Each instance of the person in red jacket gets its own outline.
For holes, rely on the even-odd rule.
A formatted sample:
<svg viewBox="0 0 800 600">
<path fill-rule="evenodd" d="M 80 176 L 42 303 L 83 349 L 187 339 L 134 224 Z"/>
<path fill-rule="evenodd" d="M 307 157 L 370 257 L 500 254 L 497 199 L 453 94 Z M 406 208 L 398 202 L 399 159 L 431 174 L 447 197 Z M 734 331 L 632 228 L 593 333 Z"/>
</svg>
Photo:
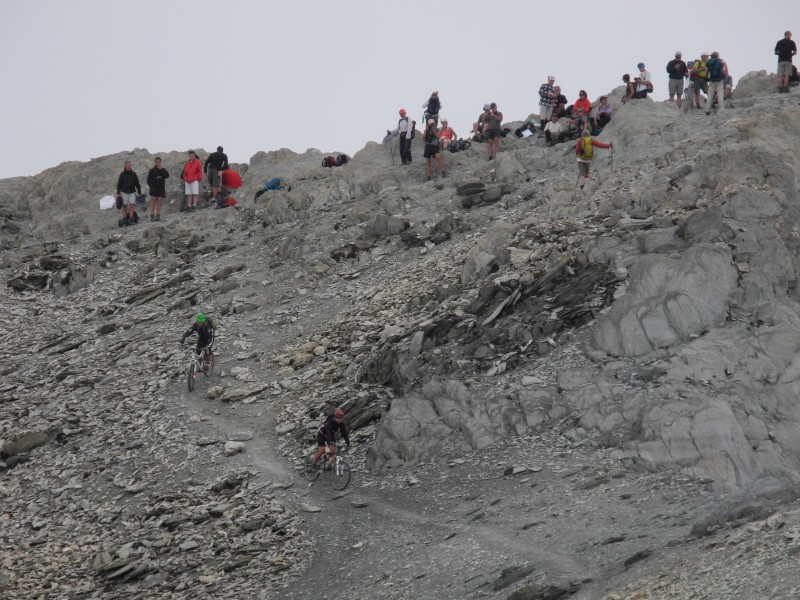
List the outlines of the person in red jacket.
<svg viewBox="0 0 800 600">
<path fill-rule="evenodd" d="M 604 149 L 613 148 L 613 143 L 606 144 L 598 141 L 592 138 L 588 129 L 584 129 L 582 133 L 582 137 L 578 140 L 575 149 L 579 170 L 578 186 L 583 190 L 585 178 L 591 178 L 590 171 L 590 164 L 593 157 L 593 147 L 602 148 Z"/>
<path fill-rule="evenodd" d="M 188 159 L 184 166 L 182 174 L 182 178 L 185 184 L 185 193 L 187 196 L 187 204 L 188 210 L 192 211 L 196 210 L 199 196 L 199 186 L 203 176 L 203 168 L 194 151 L 190 150 L 188 153 Z"/>
</svg>

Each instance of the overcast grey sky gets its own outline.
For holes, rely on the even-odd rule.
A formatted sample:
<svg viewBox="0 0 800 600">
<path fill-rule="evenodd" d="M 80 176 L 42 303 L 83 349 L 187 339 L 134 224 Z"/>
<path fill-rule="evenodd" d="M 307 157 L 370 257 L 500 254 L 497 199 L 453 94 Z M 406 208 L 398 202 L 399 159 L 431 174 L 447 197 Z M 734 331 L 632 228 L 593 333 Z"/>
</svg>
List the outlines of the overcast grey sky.
<svg viewBox="0 0 800 600">
<path fill-rule="evenodd" d="M 623 73 L 635 73 L 638 61 L 645 62 L 656 86 L 655 99 L 664 99 L 667 87 L 665 65 L 679 49 L 687 60 L 704 51 L 720 50 L 736 80 L 750 70 L 777 70 L 773 47 L 788 28 L 799 36 L 797 0 L 732 0 L 727 2 L 614 0 L 580 3 L 454 0 L 298 0 L 281 2 L 246 0 L 0 0 L 0 140 L 0 178 L 35 174 L 69 160 L 81 161 L 139 147 L 155 152 L 224 146 L 232 162 L 247 162 L 255 152 L 285 147 L 302 153 L 306 148 L 354 153 L 370 140 L 380 141 L 387 128 L 395 128 L 401 106 L 420 121 L 423 103 L 435 89 L 441 93 L 442 111 L 458 134 L 467 134 L 485 102 L 496 101 L 506 120 L 519 120 L 538 110 L 538 86 L 552 73 L 571 102 L 583 88 L 592 100 L 618 86 Z"/>
</svg>

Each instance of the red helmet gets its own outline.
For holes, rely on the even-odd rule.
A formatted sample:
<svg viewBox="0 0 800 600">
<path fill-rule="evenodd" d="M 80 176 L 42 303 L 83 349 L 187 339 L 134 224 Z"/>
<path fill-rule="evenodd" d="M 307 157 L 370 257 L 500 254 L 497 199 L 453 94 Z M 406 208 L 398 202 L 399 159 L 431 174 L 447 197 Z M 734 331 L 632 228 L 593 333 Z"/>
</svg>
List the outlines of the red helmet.
<svg viewBox="0 0 800 600">
<path fill-rule="evenodd" d="M 344 411 L 340 409 L 336 409 L 338 410 L 335 410 L 334 415 L 336 417 L 343 417 L 344 415 Z"/>
<path fill-rule="evenodd" d="M 401 108 L 399 111 L 399 115 L 402 116 L 406 114 L 406 110 Z"/>
</svg>

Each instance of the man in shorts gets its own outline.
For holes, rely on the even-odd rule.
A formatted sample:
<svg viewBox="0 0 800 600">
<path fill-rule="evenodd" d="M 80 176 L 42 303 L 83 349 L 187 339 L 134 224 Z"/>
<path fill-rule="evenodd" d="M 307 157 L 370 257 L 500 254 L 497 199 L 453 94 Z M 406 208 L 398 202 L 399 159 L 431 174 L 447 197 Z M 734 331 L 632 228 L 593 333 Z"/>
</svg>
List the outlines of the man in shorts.
<svg viewBox="0 0 800 600">
<path fill-rule="evenodd" d="M 700 96 L 700 92 L 708 93 L 708 84 L 706 76 L 707 70 L 706 63 L 709 57 L 709 53 L 703 52 L 700 59 L 693 61 L 690 73 L 690 78 L 694 91 L 695 105 L 697 109 L 701 109 Z"/>
<path fill-rule="evenodd" d="M 667 64 L 666 68 L 669 79 L 668 85 L 669 101 L 676 102 L 679 109 L 682 107 L 682 99 L 684 84 L 684 78 L 688 76 L 688 69 L 687 65 L 682 59 L 682 53 L 679 51 L 675 53 L 675 58 Z"/>
<path fill-rule="evenodd" d="M 135 202 L 137 195 L 141 195 L 141 186 L 137 175 L 132 169 L 132 161 L 126 160 L 124 164 L 124 170 L 120 173 L 117 184 L 116 193 L 117 197 L 121 199 L 121 216 L 119 224 L 126 227 L 135 223 Z"/>
<path fill-rule="evenodd" d="M 499 150 L 500 137 L 502 137 L 502 121 L 503 117 L 502 113 L 498 111 L 496 103 L 491 103 L 489 112 L 487 113 L 486 122 L 487 123 L 486 132 L 488 155 L 489 161 L 494 158 Z"/>
<path fill-rule="evenodd" d="M 203 173 L 201 165 L 193 149 L 188 152 L 188 159 L 183 168 L 182 177 L 185 187 L 185 193 L 187 197 L 187 210 L 192 211 L 196 211 L 199 195 L 199 188 Z"/>
<path fill-rule="evenodd" d="M 539 91 L 539 115 L 541 128 L 543 132 L 549 120 L 553 110 L 554 99 L 556 98 L 556 94 L 554 86 L 555 77 L 549 74 L 547 82 L 541 85 Z"/>
<path fill-rule="evenodd" d="M 203 169 L 204 173 L 207 173 L 209 183 L 211 190 L 211 196 L 213 201 L 217 202 L 217 196 L 221 183 L 220 178 L 221 172 L 229 168 L 227 155 L 223 151 L 223 147 L 218 145 L 217 151 L 209 155 L 204 164 Z"/>
<path fill-rule="evenodd" d="M 778 41 L 775 48 L 775 53 L 778 57 L 778 67 L 777 71 L 779 80 L 779 92 L 789 93 L 789 79 L 792 74 L 792 63 L 793 57 L 797 52 L 796 43 L 791 39 L 792 33 L 786 30 L 785 37 Z"/>
</svg>

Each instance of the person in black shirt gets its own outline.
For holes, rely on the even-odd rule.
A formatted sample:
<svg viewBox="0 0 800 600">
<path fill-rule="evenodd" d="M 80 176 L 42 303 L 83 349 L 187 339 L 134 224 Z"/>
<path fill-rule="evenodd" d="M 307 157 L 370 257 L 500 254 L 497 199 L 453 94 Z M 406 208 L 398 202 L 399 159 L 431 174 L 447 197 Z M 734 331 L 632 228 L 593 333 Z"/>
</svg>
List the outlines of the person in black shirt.
<svg viewBox="0 0 800 600">
<path fill-rule="evenodd" d="M 124 162 L 124 170 L 119 174 L 116 191 L 116 196 L 122 199 L 120 226 L 127 226 L 134 223 L 135 207 L 135 202 L 137 194 L 141 195 L 141 187 L 137 175 L 132 169 L 132 162 L 129 160 Z"/>
<path fill-rule="evenodd" d="M 797 52 L 796 43 L 791 39 L 792 33 L 786 30 L 785 37 L 777 42 L 775 49 L 775 53 L 778 57 L 778 62 L 779 92 L 789 93 L 789 79 L 792 74 L 792 61 L 793 57 Z"/>
<path fill-rule="evenodd" d="M 208 181 L 211 188 L 211 192 L 212 200 L 217 201 L 217 193 L 221 184 L 221 172 L 229 168 L 228 159 L 227 155 L 223 151 L 223 147 L 218 145 L 217 151 L 209 155 L 204 164 L 203 171 L 208 174 Z"/>
<path fill-rule="evenodd" d="M 156 157 L 154 161 L 156 165 L 148 172 L 147 183 L 149 187 L 150 203 L 149 209 L 151 222 L 161 220 L 160 214 L 163 201 L 166 195 L 165 186 L 165 179 L 169 177 L 169 173 L 162 166 L 160 157 Z"/>
<path fill-rule="evenodd" d="M 204 313 L 200 313 L 196 316 L 195 321 L 190 329 L 183 334 L 180 343 L 184 345 L 186 338 L 195 334 L 199 335 L 196 348 L 196 352 L 199 356 L 203 348 L 207 347 L 210 355 L 214 340 L 214 330 Z M 210 357 L 207 357 L 205 361 L 210 362 Z"/>
<path fill-rule="evenodd" d="M 666 69 L 669 79 L 669 101 L 677 103 L 678 108 L 682 108 L 682 100 L 684 84 L 684 78 L 688 76 L 688 66 L 682 59 L 682 54 L 680 51 L 675 53 L 675 58 L 667 64 Z"/>
<path fill-rule="evenodd" d="M 335 449 L 332 445 L 335 440 L 336 432 L 340 433 L 349 449 L 350 443 L 348 430 L 344 423 L 344 412 L 340 409 L 336 409 L 334 414 L 329 416 L 317 431 L 317 441 L 318 449 L 311 461 L 312 464 L 316 464 L 324 453 L 326 446 L 329 446 L 329 451 L 331 454 L 331 465 L 333 462 Z"/>
</svg>

